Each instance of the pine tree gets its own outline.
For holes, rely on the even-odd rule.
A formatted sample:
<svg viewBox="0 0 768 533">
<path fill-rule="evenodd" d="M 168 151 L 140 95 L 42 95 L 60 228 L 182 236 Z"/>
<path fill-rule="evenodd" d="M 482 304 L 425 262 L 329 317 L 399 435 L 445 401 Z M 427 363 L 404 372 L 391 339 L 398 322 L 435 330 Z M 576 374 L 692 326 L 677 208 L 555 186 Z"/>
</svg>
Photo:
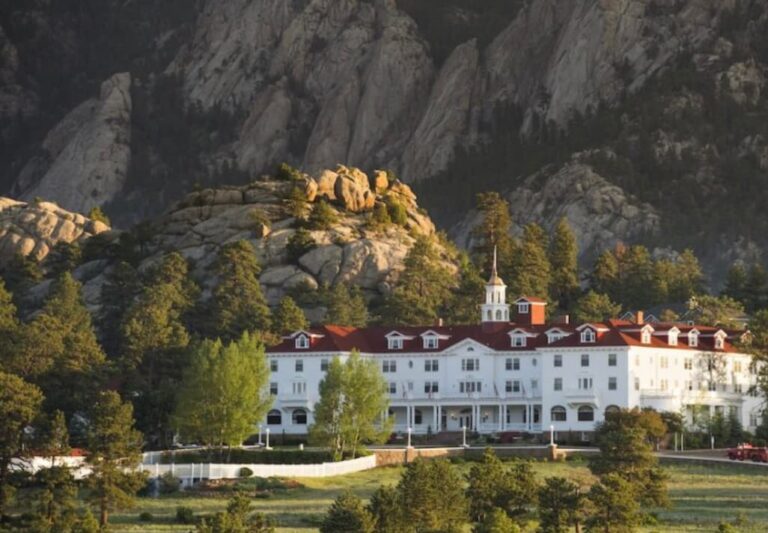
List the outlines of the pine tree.
<svg viewBox="0 0 768 533">
<path fill-rule="evenodd" d="M 310 206 L 305 191 L 299 187 L 295 186 L 290 189 L 290 190 L 284 202 L 289 215 L 293 217 L 298 221 L 303 221 L 309 212 Z"/>
<path fill-rule="evenodd" d="M 474 229 L 472 233 L 475 244 L 472 250 L 473 255 L 482 272 L 490 272 L 494 248 L 497 252 L 498 264 L 498 270 L 502 278 L 510 280 L 512 274 L 511 270 L 516 250 L 515 242 L 510 235 L 512 222 L 509 211 L 509 204 L 497 191 L 477 194 L 477 208 L 482 216 L 481 221 Z"/>
<path fill-rule="evenodd" d="M 470 503 L 470 518 L 476 522 L 483 522 L 492 511 L 497 508 L 504 509 L 506 514 L 513 487 L 513 481 L 507 469 L 491 448 L 487 448 L 483 455 L 482 461 L 473 465 L 467 477 L 468 481 L 467 497 Z"/>
<path fill-rule="evenodd" d="M 628 533 L 634 531 L 635 526 L 639 524 L 641 515 L 640 511 L 637 487 L 617 474 L 609 473 L 602 477 L 599 483 L 594 484 L 589 492 L 588 497 L 591 504 L 592 512 L 586 521 L 586 532 L 605 533 Z"/>
<path fill-rule="evenodd" d="M 401 501 L 397 488 L 392 486 L 381 485 L 373 494 L 367 507 L 374 520 L 375 528 L 376 533 L 403 533 L 409 531 L 408 526 L 403 522 L 402 511 L 406 504 Z"/>
<path fill-rule="evenodd" d="M 519 249 L 513 262 L 512 274 L 508 281 L 512 294 L 544 298 L 548 298 L 551 279 L 551 268 L 547 252 L 548 246 L 548 240 L 546 234 L 542 228 L 535 224 L 527 224 L 525 228 Z"/>
<path fill-rule="evenodd" d="M 48 255 L 45 260 L 45 265 L 50 276 L 51 275 L 57 277 L 66 272 L 71 272 L 81 263 L 82 257 L 82 252 L 80 246 L 75 243 L 69 243 L 62 241 L 55 245 Z"/>
<path fill-rule="evenodd" d="M 66 423 L 66 419 L 63 412 L 59 410 L 55 410 L 50 416 L 43 417 L 37 424 L 35 439 L 35 447 L 37 452 L 44 457 L 50 458 L 51 462 L 51 466 L 55 466 L 55 458 L 64 456 L 69 453 L 69 434 Z"/>
<path fill-rule="evenodd" d="M 576 322 L 601 322 L 609 318 L 617 317 L 621 309 L 619 305 L 613 303 L 607 295 L 598 293 L 590 289 L 585 295 L 578 299 L 572 311 Z"/>
<path fill-rule="evenodd" d="M 338 215 L 334 208 L 329 205 L 324 199 L 320 199 L 315 203 L 307 221 L 307 228 L 315 230 L 331 230 L 338 222 Z"/>
<path fill-rule="evenodd" d="M 402 502 L 407 502 L 403 509 L 403 523 L 417 532 L 426 531 L 439 531 L 447 533 L 457 533 L 462 531 L 468 519 L 468 503 L 464 492 L 462 479 L 451 464 L 447 461 L 440 459 L 428 461 L 417 459 L 407 467 L 397 487 Z"/>
<path fill-rule="evenodd" d="M 539 527 L 538 532 L 543 533 L 569 533 L 572 526 L 576 526 L 578 531 L 583 503 L 583 496 L 578 485 L 563 477 L 551 477 L 544 480 L 544 484 L 539 488 L 538 495 Z"/>
<path fill-rule="evenodd" d="M 377 202 L 374 206 L 374 208 L 370 216 L 368 226 L 375 231 L 380 231 L 385 229 L 391 225 L 392 221 L 385 203 L 381 202 Z"/>
<path fill-rule="evenodd" d="M 219 340 L 214 341 L 206 340 L 193 349 L 189 364 L 184 371 L 174 417 L 174 424 L 184 438 L 212 446 L 240 446 L 266 414 L 273 400 L 268 394 L 269 372 L 263 346 L 256 337 L 245 332 L 238 341 L 233 341 L 225 345 Z"/>
<path fill-rule="evenodd" d="M 108 226 L 111 226 L 111 222 L 109 218 L 103 211 L 100 206 L 95 206 L 89 211 L 88 216 L 91 220 L 100 222 Z"/>
<path fill-rule="evenodd" d="M 343 283 L 337 283 L 327 294 L 325 301 L 327 309 L 325 319 L 325 324 L 330 324 L 354 327 L 365 327 L 368 322 L 368 310 L 365 299 L 358 286 L 353 286 L 351 290 Z"/>
<path fill-rule="evenodd" d="M 19 329 L 19 322 L 17 316 L 17 310 L 13 300 L 12 294 L 5 289 L 5 284 L 0 277 L 0 367 L 11 369 L 11 360 L 16 357 L 16 351 L 14 346 L 14 342 Z"/>
<path fill-rule="evenodd" d="M 296 262 L 304 255 L 318 246 L 311 233 L 307 230 L 303 228 L 298 228 L 288 240 L 286 247 L 287 258 L 291 262 Z"/>
<path fill-rule="evenodd" d="M 487 514 L 486 518 L 473 529 L 473 533 L 522 533 L 520 526 L 502 509 L 494 508 Z"/>
<path fill-rule="evenodd" d="M 447 323 L 452 325 L 461 324 L 473 324 L 477 322 L 478 316 L 478 305 L 484 293 L 485 282 L 476 268 L 465 253 L 461 253 L 459 257 L 459 283 L 442 311 Z"/>
<path fill-rule="evenodd" d="M 247 241 L 241 240 L 222 247 L 214 267 L 214 271 L 219 281 L 213 292 L 210 305 L 211 336 L 218 336 L 225 340 L 237 339 L 244 331 L 266 331 L 270 329 L 271 323 L 270 311 L 263 294 L 259 280 L 260 269 L 253 246 Z"/>
<path fill-rule="evenodd" d="M 612 299 L 621 295 L 620 289 L 621 284 L 618 260 L 612 251 L 607 250 L 600 255 L 594 264 L 591 279 L 591 287 L 595 292 L 606 295 Z"/>
<path fill-rule="evenodd" d="M 386 299 L 382 315 L 383 320 L 390 324 L 404 325 L 427 324 L 436 322 L 443 307 L 450 297 L 453 278 L 450 272 L 442 263 L 433 243 L 426 237 L 418 237 L 405 259 L 404 269 L 392 294 Z"/>
<path fill-rule="evenodd" d="M 11 260 L 4 267 L 2 271 L 2 277 L 8 290 L 13 294 L 15 304 L 20 308 L 24 296 L 29 288 L 43 280 L 43 273 L 38 262 L 31 257 L 16 253 Z"/>
<path fill-rule="evenodd" d="M 373 518 L 363 505 L 362 500 L 348 491 L 338 496 L 327 512 L 325 517 L 320 527 L 320 533 L 372 533 L 375 531 Z"/>
<path fill-rule="evenodd" d="M 282 334 L 307 329 L 309 324 L 303 311 L 290 296 L 285 296 L 280 301 L 272 321 L 274 327 L 275 333 Z"/>
<path fill-rule="evenodd" d="M 768 273 L 762 265 L 756 264 L 749 269 L 745 290 L 748 296 L 745 305 L 747 311 L 752 312 L 768 308 Z"/>
<path fill-rule="evenodd" d="M 143 473 L 135 471 L 141 459 L 142 434 L 134 429 L 133 409 L 130 403 L 123 403 L 115 391 L 107 391 L 100 394 L 90 413 L 90 422 L 87 441 L 89 453 L 86 461 L 91 468 L 91 473 L 86 482 L 90 490 L 88 498 L 100 512 L 99 524 L 103 527 L 108 525 L 109 512 L 129 507 L 133 504 L 135 495 L 146 479 Z"/>
<path fill-rule="evenodd" d="M 105 352 L 112 357 L 118 357 L 120 350 L 121 342 L 120 327 L 127 310 L 141 292 L 141 283 L 138 273 L 134 267 L 127 262 L 121 261 L 107 270 L 105 274 L 106 280 L 101 289 L 101 301 L 102 305 L 99 323 L 99 329 L 102 335 L 102 342 Z"/>
<path fill-rule="evenodd" d="M 549 258 L 552 270 L 551 275 L 550 299 L 557 302 L 562 310 L 569 310 L 579 293 L 578 252 L 578 245 L 574 234 L 566 219 L 562 218 L 556 227 L 549 251 Z"/>
<path fill-rule="evenodd" d="M 699 262 L 692 250 L 686 249 L 680 255 L 675 262 L 674 274 L 669 285 L 669 300 L 674 301 L 683 302 L 688 300 L 692 297 L 703 292 L 704 276 Z"/>
<path fill-rule="evenodd" d="M 13 488 L 9 478 L 11 463 L 15 460 L 26 456 L 29 451 L 25 445 L 26 437 L 26 429 L 37 418 L 43 399 L 42 391 L 34 385 L 25 381 L 17 376 L 0 371 L 0 519 L 4 519 L 7 506 L 13 494 Z"/>
<path fill-rule="evenodd" d="M 58 277 L 53 285 L 49 296 L 40 314 L 34 321 L 38 324 L 44 323 L 48 325 L 46 333 L 53 338 L 61 338 L 60 352 L 53 354 L 53 363 L 51 369 L 37 379 L 46 396 L 46 404 L 49 409 L 60 409 L 69 415 L 91 404 L 92 394 L 101 378 L 100 373 L 106 358 L 98 342 L 90 313 L 85 306 L 81 292 L 82 286 L 67 272 Z M 31 338 L 25 337 L 29 343 Z M 54 332 L 49 328 L 56 328 Z"/>
<path fill-rule="evenodd" d="M 78 521 L 77 512 L 77 486 L 74 476 L 67 466 L 53 466 L 38 470 L 34 476 L 36 488 L 35 493 L 35 498 L 37 509 L 37 527 L 43 531 L 73 531 Z"/>
</svg>

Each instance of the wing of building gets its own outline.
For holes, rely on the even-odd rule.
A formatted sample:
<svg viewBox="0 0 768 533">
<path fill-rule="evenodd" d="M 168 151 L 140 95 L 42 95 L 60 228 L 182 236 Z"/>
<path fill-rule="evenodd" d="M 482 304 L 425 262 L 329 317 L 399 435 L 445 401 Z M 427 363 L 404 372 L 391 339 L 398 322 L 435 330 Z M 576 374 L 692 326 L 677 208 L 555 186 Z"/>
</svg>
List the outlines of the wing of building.
<svg viewBox="0 0 768 533">
<path fill-rule="evenodd" d="M 677 323 L 646 323 L 640 312 L 632 320 L 616 319 L 600 323 L 570 324 L 566 317 L 547 323 L 545 300 L 523 296 L 510 304 L 506 302 L 506 286 L 493 269 L 480 310 L 478 324 L 466 326 L 375 327 L 355 328 L 330 325 L 286 335 L 280 344 L 268 350 L 271 372 L 271 391 L 276 401 L 265 422 L 272 432 L 304 434 L 312 421 L 312 413 L 327 364 L 334 357 L 347 358 L 352 350 L 377 361 L 389 386 L 390 402 L 396 430 L 404 431 L 410 426 L 415 433 L 458 431 L 463 427 L 483 433 L 518 432 L 571 432 L 585 439 L 610 410 L 638 406 L 683 413 L 689 425 L 716 412 L 738 416 L 746 429 L 754 430 L 764 405 L 755 391 L 757 376 L 751 357 L 734 347 L 746 332 Z"/>
</svg>

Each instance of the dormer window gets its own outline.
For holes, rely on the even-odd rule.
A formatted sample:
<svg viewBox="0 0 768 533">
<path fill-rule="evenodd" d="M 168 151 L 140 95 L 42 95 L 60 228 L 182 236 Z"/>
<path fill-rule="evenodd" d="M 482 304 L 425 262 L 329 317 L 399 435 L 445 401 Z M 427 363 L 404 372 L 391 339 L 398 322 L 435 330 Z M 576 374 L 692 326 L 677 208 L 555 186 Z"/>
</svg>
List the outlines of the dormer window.
<svg viewBox="0 0 768 533">
<path fill-rule="evenodd" d="M 650 344 L 651 342 L 651 333 L 647 331 L 643 331 L 641 334 L 641 340 L 642 344 Z"/>
<path fill-rule="evenodd" d="M 437 349 L 438 347 L 438 337 L 429 336 L 428 337 L 424 337 L 423 342 L 424 349 Z"/>
<path fill-rule="evenodd" d="M 520 334 L 516 334 L 511 336 L 512 342 L 512 346 L 515 347 L 525 347 L 526 345 L 526 339 L 525 335 Z"/>
<path fill-rule="evenodd" d="M 307 349 L 310 347 L 310 343 L 309 338 L 305 335 L 301 335 L 297 336 L 295 340 L 295 348 L 298 349 Z"/>
<path fill-rule="evenodd" d="M 679 329 L 675 328 L 673 328 L 668 331 L 668 344 L 671 346 L 677 346 L 678 344 Z"/>
<path fill-rule="evenodd" d="M 719 332 L 715 334 L 714 339 L 714 347 L 716 350 L 720 350 L 724 349 L 724 345 L 726 336 L 726 334 L 722 332 Z"/>
<path fill-rule="evenodd" d="M 528 314 L 530 310 L 530 304 L 527 302 L 520 302 L 517 304 L 518 314 Z"/>
<path fill-rule="evenodd" d="M 401 350 L 403 347 L 403 338 L 399 337 L 390 337 L 388 340 L 388 349 L 393 350 Z"/>
<path fill-rule="evenodd" d="M 697 330 L 693 330 L 688 333 L 688 346 L 691 347 L 698 347 L 698 341 L 699 333 Z"/>
<path fill-rule="evenodd" d="M 594 343 L 596 339 L 596 336 L 595 331 L 589 328 L 585 328 L 581 333 L 581 342 L 586 343 Z"/>
</svg>

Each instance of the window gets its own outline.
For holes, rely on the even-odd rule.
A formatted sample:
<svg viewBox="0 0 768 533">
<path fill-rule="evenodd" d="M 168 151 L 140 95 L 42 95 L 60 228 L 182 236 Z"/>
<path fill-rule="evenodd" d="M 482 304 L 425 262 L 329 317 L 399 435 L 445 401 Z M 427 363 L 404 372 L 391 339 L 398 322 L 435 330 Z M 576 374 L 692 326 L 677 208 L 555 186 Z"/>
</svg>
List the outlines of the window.
<svg viewBox="0 0 768 533">
<path fill-rule="evenodd" d="M 397 361 L 395 360 L 383 360 L 382 363 L 382 372 L 385 373 L 392 373 L 396 372 L 396 366 Z"/>
<path fill-rule="evenodd" d="M 538 388 L 538 380 L 534 379 L 532 379 L 531 382 L 531 389 L 533 390 L 537 390 Z"/>
<path fill-rule="evenodd" d="M 714 348 L 718 350 L 722 350 L 724 347 L 724 336 L 720 335 L 716 336 L 715 337 Z"/>
<path fill-rule="evenodd" d="M 479 359 L 476 358 L 472 359 L 462 359 L 462 371 L 475 371 L 479 370 Z"/>
<path fill-rule="evenodd" d="M 293 394 L 296 395 L 301 395 L 306 393 L 306 382 L 294 382 L 292 385 Z"/>
<path fill-rule="evenodd" d="M 562 391 L 562 378 L 554 378 L 554 382 L 553 389 L 556 391 Z"/>
<path fill-rule="evenodd" d="M 427 349 L 437 349 L 438 347 L 438 338 L 436 337 L 430 336 L 424 338 L 424 348 Z"/>
<path fill-rule="evenodd" d="M 688 370 L 692 370 L 693 366 L 693 359 L 691 358 L 685 358 L 684 363 L 684 369 Z"/>
<path fill-rule="evenodd" d="M 640 379 L 637 377 L 635 377 L 634 380 L 634 387 L 635 391 L 639 391 L 640 389 Z"/>
<path fill-rule="evenodd" d="M 427 381 L 424 385 L 424 391 L 426 394 L 430 394 L 439 392 L 438 383 L 437 381 L 433 381 L 431 382 Z"/>
<path fill-rule="evenodd" d="M 309 348 L 310 344 L 308 337 L 305 335 L 298 335 L 300 336 L 296 337 L 295 343 L 295 347 L 298 349 L 305 349 Z"/>
<path fill-rule="evenodd" d="M 520 359 L 518 358 L 513 358 L 512 361 L 512 369 L 515 370 L 519 370 L 520 368 Z"/>
<path fill-rule="evenodd" d="M 617 390 L 617 378 L 615 377 L 609 377 L 608 382 L 608 389 L 611 390 Z"/>
<path fill-rule="evenodd" d="M 582 354 L 581 357 L 581 366 L 584 367 L 588 367 L 590 362 L 590 359 L 589 354 Z"/>
<path fill-rule="evenodd" d="M 435 359 L 427 359 L 429 360 L 425 360 L 425 371 L 428 372 L 437 372 L 439 369 L 439 360 Z"/>
<path fill-rule="evenodd" d="M 578 381 L 578 388 L 581 390 L 591 390 L 593 385 L 593 381 L 592 378 L 579 378 Z"/>
<path fill-rule="evenodd" d="M 277 372 L 278 370 L 278 361 L 275 359 L 271 359 L 270 362 L 270 371 L 273 372 Z"/>
<path fill-rule="evenodd" d="M 617 366 L 617 355 L 615 354 L 609 354 L 608 357 L 608 366 L 613 367 Z"/>
<path fill-rule="evenodd" d="M 669 366 L 669 361 L 667 356 L 661 356 L 660 359 L 660 367 L 663 369 L 667 369 Z"/>
<path fill-rule="evenodd" d="M 306 410 L 302 409 L 295 409 L 292 414 L 292 421 L 294 425 L 307 425 L 307 414 Z"/>
<path fill-rule="evenodd" d="M 329 362 L 328 359 L 321 359 L 320 364 L 320 369 L 322 372 L 326 372 L 328 369 Z"/>
<path fill-rule="evenodd" d="M 636 354 L 635 357 L 635 366 L 640 366 L 641 364 L 641 359 L 639 354 Z"/>
<path fill-rule="evenodd" d="M 742 365 L 741 361 L 734 361 L 733 364 L 733 372 L 740 373 L 742 370 Z"/>
<path fill-rule="evenodd" d="M 590 328 L 587 328 L 582 331 L 581 336 L 581 342 L 586 343 L 594 343 L 595 341 L 596 336 L 594 331 Z"/>
<path fill-rule="evenodd" d="M 578 421 L 583 422 L 590 421 L 594 421 L 594 411 L 592 407 L 588 406 L 581 406 L 578 408 L 577 417 Z"/>
<path fill-rule="evenodd" d="M 388 390 L 389 394 L 393 395 L 397 393 L 397 387 L 395 382 L 389 382 L 388 385 Z"/>
<path fill-rule="evenodd" d="M 644 344 L 650 344 L 651 342 L 651 334 L 649 330 L 643 330 L 641 334 L 641 343 Z"/>
<path fill-rule="evenodd" d="M 295 362 L 295 371 L 298 372 L 303 372 L 304 367 L 302 359 L 297 359 Z"/>
<path fill-rule="evenodd" d="M 691 380 L 686 380 L 685 385 L 686 390 L 692 391 L 694 390 L 693 381 Z"/>
<path fill-rule="evenodd" d="M 551 409 L 551 420 L 554 422 L 563 422 L 567 420 L 567 412 L 564 406 L 553 406 Z"/>
<path fill-rule="evenodd" d="M 558 354 L 554 355 L 554 367 L 562 367 L 562 355 Z"/>
<path fill-rule="evenodd" d="M 698 345 L 698 333 L 694 331 L 690 331 L 688 335 L 688 345 L 691 347 L 697 347 Z"/>
<path fill-rule="evenodd" d="M 278 383 L 276 382 L 271 382 L 270 385 L 270 395 L 277 396 L 278 394 Z"/>
<path fill-rule="evenodd" d="M 411 392 L 414 390 L 414 385 L 412 381 L 408 381 L 407 384 L 407 389 L 410 393 Z"/>
<path fill-rule="evenodd" d="M 521 302 L 517 304 L 518 315 L 519 314 L 528 314 L 530 309 L 529 310 L 530 306 L 529 303 L 525 302 Z"/>
<path fill-rule="evenodd" d="M 282 425 L 282 416 L 281 411 L 272 409 L 268 412 L 266 420 L 267 425 Z"/>
<path fill-rule="evenodd" d="M 666 379 L 661 379 L 660 382 L 660 389 L 661 391 L 665 391 L 668 390 L 668 380 Z"/>
<path fill-rule="evenodd" d="M 610 405 L 606 407 L 604 412 L 606 416 L 608 415 L 620 413 L 621 411 L 620 407 L 616 405 Z"/>
<path fill-rule="evenodd" d="M 668 344 L 671 346 L 677 346 L 678 344 L 678 333 L 680 333 L 676 330 L 674 329 L 669 331 L 668 336 Z"/>
<path fill-rule="evenodd" d="M 460 393 L 470 393 L 481 392 L 481 382 L 477 381 L 468 381 L 466 382 L 460 382 Z"/>
<path fill-rule="evenodd" d="M 423 422 L 422 410 L 416 409 L 414 411 L 414 425 L 421 425 Z"/>
<path fill-rule="evenodd" d="M 516 380 L 511 380 L 513 381 L 506 381 L 506 392 L 509 393 L 519 393 L 520 391 L 520 381 Z"/>
<path fill-rule="evenodd" d="M 512 346 L 515 347 L 525 347 L 526 345 L 526 338 L 524 335 L 520 334 L 516 334 L 512 336 Z"/>
<path fill-rule="evenodd" d="M 392 337 L 388 338 L 388 349 L 393 350 L 399 350 L 403 348 L 403 338 L 399 337 Z"/>
<path fill-rule="evenodd" d="M 715 392 L 717 389 L 717 383 L 712 381 L 708 382 L 708 390 L 711 392 Z"/>
</svg>

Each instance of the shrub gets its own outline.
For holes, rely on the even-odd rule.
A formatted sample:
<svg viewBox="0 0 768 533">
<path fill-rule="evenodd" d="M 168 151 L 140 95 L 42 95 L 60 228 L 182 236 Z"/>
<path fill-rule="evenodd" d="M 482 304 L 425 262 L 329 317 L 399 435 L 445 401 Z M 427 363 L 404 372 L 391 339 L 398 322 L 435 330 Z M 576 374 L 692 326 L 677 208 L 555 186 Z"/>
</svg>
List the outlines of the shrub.
<svg viewBox="0 0 768 533">
<path fill-rule="evenodd" d="M 300 228 L 291 236 L 287 243 L 286 248 L 289 261 L 296 262 L 302 256 L 313 249 L 317 246 L 316 242 L 310 233 L 307 229 Z"/>
<path fill-rule="evenodd" d="M 314 206 L 307 221 L 307 228 L 318 230 L 327 230 L 332 228 L 338 221 L 338 216 L 336 212 L 324 199 L 320 199 Z"/>
<path fill-rule="evenodd" d="M 238 474 L 239 477 L 244 478 L 252 477 L 254 473 L 250 468 L 246 467 L 241 467 Z"/>
<path fill-rule="evenodd" d="M 88 217 L 92 220 L 101 222 L 108 226 L 111 226 L 111 222 L 107 215 L 103 211 L 99 206 L 95 206 L 88 212 Z"/>
<path fill-rule="evenodd" d="M 181 480 L 173 475 L 168 471 L 159 478 L 159 490 L 160 494 L 172 494 L 178 492 L 180 489 L 181 484 Z"/>
<path fill-rule="evenodd" d="M 180 506 L 176 508 L 176 512 L 175 521 L 180 524 L 193 524 L 195 519 L 193 510 L 189 507 L 184 506 Z"/>
<path fill-rule="evenodd" d="M 276 171 L 275 176 L 278 179 L 288 181 L 293 181 L 298 180 L 302 178 L 302 174 L 299 170 L 284 162 L 279 164 Z"/>
<path fill-rule="evenodd" d="M 392 223 L 386 204 L 377 202 L 374 207 L 369 219 L 368 224 L 372 229 L 380 229 L 385 228 Z"/>
<path fill-rule="evenodd" d="M 261 226 L 268 227 L 270 226 L 270 221 L 268 217 L 264 211 L 258 208 L 252 208 L 248 214 L 249 218 L 257 228 L 261 225 Z"/>
<path fill-rule="evenodd" d="M 149 512 L 141 512 L 138 518 L 140 522 L 150 522 L 154 519 L 153 515 Z"/>
<path fill-rule="evenodd" d="M 407 211 L 404 205 L 398 201 L 393 199 L 389 198 L 387 204 L 388 213 L 391 220 L 394 223 L 401 226 L 405 226 L 407 223 Z"/>
</svg>

